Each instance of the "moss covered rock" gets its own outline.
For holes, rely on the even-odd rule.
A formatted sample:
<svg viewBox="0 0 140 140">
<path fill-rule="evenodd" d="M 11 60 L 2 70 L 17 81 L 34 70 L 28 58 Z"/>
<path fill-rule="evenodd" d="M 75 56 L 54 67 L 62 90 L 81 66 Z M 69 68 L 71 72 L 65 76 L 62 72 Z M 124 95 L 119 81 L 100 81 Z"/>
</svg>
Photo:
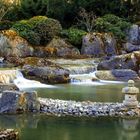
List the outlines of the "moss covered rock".
<svg viewBox="0 0 140 140">
<path fill-rule="evenodd" d="M 69 56 L 78 55 L 80 54 L 79 50 L 65 40 L 60 38 L 53 38 L 53 39 L 45 48 L 45 49 L 46 56 L 56 56 L 60 57 Z"/>
<path fill-rule="evenodd" d="M 24 57 L 31 56 L 33 53 L 33 47 L 23 38 L 18 35 L 15 31 L 11 30 L 7 30 L 0 32 L 0 54 L 1 56 L 6 58 L 9 57 Z"/>
<path fill-rule="evenodd" d="M 109 56 L 109 57 L 117 54 L 116 41 L 116 40 L 112 34 L 110 33 L 90 33 L 88 34 L 83 37 L 82 50 L 81 49 L 82 54 L 91 55 L 95 57 Z"/>
</svg>

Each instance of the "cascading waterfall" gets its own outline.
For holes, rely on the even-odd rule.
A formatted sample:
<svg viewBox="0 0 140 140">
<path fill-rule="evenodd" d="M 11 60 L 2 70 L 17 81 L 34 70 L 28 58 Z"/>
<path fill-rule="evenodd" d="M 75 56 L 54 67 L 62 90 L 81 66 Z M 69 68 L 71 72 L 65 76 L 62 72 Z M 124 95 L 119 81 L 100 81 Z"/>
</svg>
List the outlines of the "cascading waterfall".
<svg viewBox="0 0 140 140">
<path fill-rule="evenodd" d="M 22 90 L 20 91 L 29 89 L 40 88 L 56 88 L 56 86 L 44 84 L 39 82 L 40 81 L 30 80 L 29 80 L 23 77 L 23 74 L 19 71 L 21 70 L 17 70 L 16 73 L 16 77 L 13 81 L 13 83 L 20 89 L 18 90 Z"/>
<path fill-rule="evenodd" d="M 80 85 L 78 84 L 84 85 L 82 84 L 87 85 L 96 85 L 94 86 L 99 85 L 114 84 L 118 84 L 125 83 L 120 81 L 115 81 L 101 80 L 96 77 L 96 75 L 98 63 L 95 63 L 94 66 L 95 67 L 93 72 L 92 72 L 85 74 L 70 74 L 71 84 L 76 84 Z"/>
</svg>

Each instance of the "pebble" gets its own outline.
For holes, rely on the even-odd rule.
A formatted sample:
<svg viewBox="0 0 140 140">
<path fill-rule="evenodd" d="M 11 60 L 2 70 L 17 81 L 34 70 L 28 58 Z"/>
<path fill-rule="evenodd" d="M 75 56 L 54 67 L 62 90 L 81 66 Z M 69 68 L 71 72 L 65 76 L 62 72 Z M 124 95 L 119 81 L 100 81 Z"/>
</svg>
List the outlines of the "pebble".
<svg viewBox="0 0 140 140">
<path fill-rule="evenodd" d="M 139 109 L 140 112 L 140 110 L 139 108 L 137 108 L 137 111 L 133 109 L 129 109 L 125 108 L 123 104 L 121 103 L 108 103 L 92 102 L 86 101 L 88 102 L 84 102 L 68 101 L 61 100 L 55 99 L 57 100 L 53 99 L 43 98 L 39 98 L 39 101 L 41 105 L 41 112 L 44 113 L 50 113 L 57 116 L 80 116 L 78 117 L 83 116 L 96 117 L 105 116 L 118 117 L 118 116 L 122 117 L 129 116 L 140 116 L 140 113 L 137 113 Z"/>
</svg>

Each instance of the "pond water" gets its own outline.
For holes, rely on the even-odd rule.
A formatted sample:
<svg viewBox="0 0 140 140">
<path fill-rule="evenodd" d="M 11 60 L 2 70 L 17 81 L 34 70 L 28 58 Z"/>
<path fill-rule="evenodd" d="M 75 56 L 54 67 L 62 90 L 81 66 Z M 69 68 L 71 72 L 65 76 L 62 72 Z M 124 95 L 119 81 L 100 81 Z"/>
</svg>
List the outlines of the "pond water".
<svg viewBox="0 0 140 140">
<path fill-rule="evenodd" d="M 31 114 L 27 115 L 5 116 L 0 116 L 0 127 L 5 128 L 15 128 L 19 130 L 20 134 L 20 140 L 86 140 L 84 139 L 91 140 L 139 140 L 140 136 L 140 119 L 135 118 L 130 120 L 131 119 L 113 118 L 81 118 L 61 117 L 57 117 L 47 116 L 36 114 L 37 115 Z M 124 96 L 121 92 L 122 88 L 128 84 L 124 83 L 122 84 L 116 84 L 100 85 L 96 86 L 92 84 L 66 84 L 56 85 L 57 88 L 45 89 L 39 89 L 37 90 L 40 97 L 44 97 L 56 99 L 62 99 L 82 101 L 88 100 L 92 101 L 111 102 L 122 102 Z M 139 87 L 140 83 L 137 83 L 136 86 Z"/>
<path fill-rule="evenodd" d="M 5 116 L 0 116 L 0 126 L 3 127 L 8 128 L 10 127 L 18 129 L 20 133 L 20 140 L 87 140 L 135 140 L 139 140 L 140 134 L 140 120 L 136 118 L 132 119 L 127 119 L 111 118 L 113 119 L 107 118 L 80 118 L 60 117 L 55 117 L 35 115 L 29 114 L 31 115 Z"/>
<path fill-rule="evenodd" d="M 87 100 L 95 102 L 122 102 L 124 95 L 121 91 L 123 87 L 127 86 L 127 83 L 115 84 L 100 85 L 96 85 L 96 87 L 93 83 L 91 84 L 67 84 L 57 85 L 57 88 L 51 89 L 39 89 L 37 90 L 40 97 L 43 97 L 57 99 L 75 100 L 78 101 L 87 101 Z M 136 83 L 136 86 L 139 87 L 140 85 L 140 83 Z M 140 97 L 138 94 L 138 99 L 140 99 Z"/>
</svg>

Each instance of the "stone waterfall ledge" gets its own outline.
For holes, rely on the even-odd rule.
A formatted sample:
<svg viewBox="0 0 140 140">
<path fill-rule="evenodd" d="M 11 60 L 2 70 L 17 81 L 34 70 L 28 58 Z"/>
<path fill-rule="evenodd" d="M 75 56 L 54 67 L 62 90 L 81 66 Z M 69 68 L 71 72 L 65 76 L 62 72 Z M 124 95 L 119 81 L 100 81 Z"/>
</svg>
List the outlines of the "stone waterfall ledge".
<svg viewBox="0 0 140 140">
<path fill-rule="evenodd" d="M 12 129 L 0 129 L 0 140 L 19 140 L 19 136 L 18 132 Z"/>
<path fill-rule="evenodd" d="M 41 112 L 44 113 L 59 116 L 75 116 L 97 117 L 109 116 L 112 117 L 140 117 L 140 106 L 139 106 L 135 109 L 126 108 L 122 103 L 109 103 L 91 102 L 88 101 L 86 102 L 67 101 L 61 100 L 55 99 L 57 100 L 51 99 L 46 99 L 48 98 L 42 99 L 44 98 L 40 98 L 38 99 L 41 105 Z"/>
</svg>

